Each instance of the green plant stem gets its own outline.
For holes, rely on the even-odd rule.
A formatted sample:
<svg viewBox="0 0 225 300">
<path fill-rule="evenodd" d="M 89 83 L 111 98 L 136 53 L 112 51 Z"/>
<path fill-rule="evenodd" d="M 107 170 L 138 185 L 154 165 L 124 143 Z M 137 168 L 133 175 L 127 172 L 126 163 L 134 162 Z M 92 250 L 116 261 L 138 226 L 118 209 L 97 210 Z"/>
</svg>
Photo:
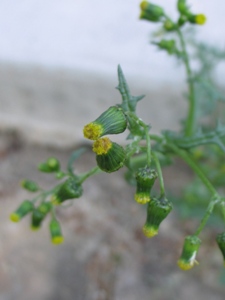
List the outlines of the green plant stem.
<svg viewBox="0 0 225 300">
<path fill-rule="evenodd" d="M 146 143 L 147 151 L 146 150 L 147 154 L 147 164 L 150 168 L 151 162 L 151 140 L 149 132 L 149 128 L 143 121 L 138 118 L 137 117 L 138 121 L 138 125 L 139 124 L 144 128 L 145 132 Z"/>
<path fill-rule="evenodd" d="M 151 142 L 149 133 L 149 129 L 146 125 L 145 129 L 146 135 L 147 154 L 147 164 L 150 168 L 151 162 Z"/>
<path fill-rule="evenodd" d="M 203 172 L 186 151 L 182 150 L 173 144 L 174 143 L 167 142 L 167 146 L 172 150 L 186 162 L 194 171 L 199 177 L 210 192 L 211 193 L 213 197 L 217 197 L 217 198 L 221 197 L 219 195 L 213 186 L 207 178 Z"/>
<path fill-rule="evenodd" d="M 185 66 L 187 77 L 188 87 L 189 93 L 188 97 L 189 103 L 188 114 L 185 126 L 185 136 L 191 136 L 193 135 L 196 128 L 196 103 L 194 86 L 192 73 L 190 65 L 189 58 L 186 48 L 186 45 L 183 36 L 182 32 L 178 29 L 177 28 L 177 33 L 179 38 L 182 50 L 183 55 L 183 59 Z"/>
<path fill-rule="evenodd" d="M 98 173 L 102 172 L 98 166 L 95 167 L 91 169 L 87 172 L 84 172 L 86 173 L 80 175 L 79 178 L 79 182 L 80 184 L 84 182 L 87 178 L 97 173 Z"/>
<path fill-rule="evenodd" d="M 225 223 L 225 200 L 223 197 L 221 200 L 221 213 L 224 221 Z"/>
<path fill-rule="evenodd" d="M 42 202 L 44 202 L 47 197 L 52 194 L 56 192 L 57 192 L 57 191 L 61 186 L 62 184 L 61 183 L 57 185 L 53 188 L 49 190 L 45 191 L 43 191 L 38 195 L 31 200 L 34 203 L 40 199 L 42 199 L 41 203 Z"/>
<path fill-rule="evenodd" d="M 152 155 L 155 161 L 157 172 L 159 177 L 160 187 L 160 196 L 164 196 L 165 194 L 165 190 L 163 177 L 161 168 L 159 160 L 155 152 L 152 152 Z"/>
<path fill-rule="evenodd" d="M 201 221 L 199 226 L 194 234 L 197 236 L 198 235 L 199 235 L 205 226 L 210 216 L 213 211 L 215 204 L 222 200 L 220 196 L 200 168 L 196 164 L 192 158 L 185 151 L 181 150 L 176 146 L 173 144 L 168 143 L 168 146 L 179 156 L 190 166 L 199 177 L 211 193 L 212 195 L 212 199 L 209 204 Z"/>
<path fill-rule="evenodd" d="M 213 200 L 211 200 L 202 219 L 199 226 L 196 230 L 194 234 L 194 235 L 198 236 L 201 232 L 205 226 L 210 216 L 213 211 L 215 204 L 217 204 L 219 200 L 218 198 L 213 198 Z"/>
</svg>

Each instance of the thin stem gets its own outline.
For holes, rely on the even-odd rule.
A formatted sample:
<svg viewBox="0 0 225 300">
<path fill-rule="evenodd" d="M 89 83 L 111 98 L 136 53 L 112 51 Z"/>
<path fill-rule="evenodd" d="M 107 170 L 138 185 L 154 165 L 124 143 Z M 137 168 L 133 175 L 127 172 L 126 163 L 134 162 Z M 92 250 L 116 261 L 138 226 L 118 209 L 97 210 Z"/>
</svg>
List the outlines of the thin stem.
<svg viewBox="0 0 225 300">
<path fill-rule="evenodd" d="M 136 114 L 131 112 L 127 112 L 126 114 L 135 125 L 137 128 L 138 126 L 143 128 L 145 133 L 146 145 L 147 161 L 147 165 L 150 166 L 151 164 L 151 139 L 149 133 L 149 126 L 144 123 L 140 118 L 138 118 Z M 142 136 L 139 136 L 137 140 L 138 141 L 140 141 L 142 138 Z"/>
<path fill-rule="evenodd" d="M 225 201 L 224 203 L 225 199 L 223 198 L 221 198 L 221 204 L 220 202 L 221 206 L 221 212 L 224 222 L 225 220 Z"/>
<path fill-rule="evenodd" d="M 84 182 L 87 178 L 97 173 L 100 173 L 101 171 L 99 167 L 97 166 L 91 169 L 87 172 L 83 174 L 80 175 L 79 178 L 80 176 L 79 182 L 80 184 Z"/>
<path fill-rule="evenodd" d="M 60 187 L 62 185 L 61 183 L 59 184 L 53 188 L 49 190 L 45 191 L 43 191 L 38 195 L 32 199 L 33 204 L 34 203 L 40 199 L 42 199 L 42 202 L 45 201 L 46 198 L 50 195 L 56 192 L 57 192 L 57 191 Z"/>
<path fill-rule="evenodd" d="M 163 177 L 162 172 L 161 166 L 158 158 L 155 152 L 152 152 L 152 155 L 155 161 L 157 172 L 159 177 L 160 187 L 160 196 L 164 196 L 165 194 L 165 190 Z"/>
<path fill-rule="evenodd" d="M 52 218 L 53 220 L 57 220 L 56 217 L 56 211 L 55 206 L 52 206 L 51 213 Z"/>
<path fill-rule="evenodd" d="M 204 215 L 201 221 L 199 226 L 195 232 L 194 235 L 199 235 L 205 226 L 210 216 L 213 211 L 215 205 L 215 203 L 216 205 L 219 200 L 217 197 L 212 200 L 211 201 L 208 206 Z"/>
<path fill-rule="evenodd" d="M 186 162 L 194 171 L 199 177 L 210 192 L 211 193 L 213 197 L 219 198 L 220 197 L 219 195 L 213 186 L 207 178 L 201 169 L 196 164 L 194 161 L 187 152 L 180 149 L 172 143 L 168 142 L 167 141 L 167 146 L 172 150 Z"/>
<path fill-rule="evenodd" d="M 147 151 L 147 164 L 150 168 L 151 162 L 151 142 L 149 133 L 149 129 L 148 126 L 145 126 L 146 139 Z"/>
<path fill-rule="evenodd" d="M 182 33 L 178 27 L 177 32 L 180 42 L 182 50 L 185 67 L 187 76 L 189 92 L 189 98 L 188 96 L 189 101 L 189 105 L 188 112 L 187 120 L 185 126 L 186 126 L 185 131 L 185 135 L 188 136 L 192 136 L 195 130 L 196 126 L 196 103 L 194 87 L 193 80 L 192 72 L 190 66 L 190 64 L 185 42 Z"/>
</svg>

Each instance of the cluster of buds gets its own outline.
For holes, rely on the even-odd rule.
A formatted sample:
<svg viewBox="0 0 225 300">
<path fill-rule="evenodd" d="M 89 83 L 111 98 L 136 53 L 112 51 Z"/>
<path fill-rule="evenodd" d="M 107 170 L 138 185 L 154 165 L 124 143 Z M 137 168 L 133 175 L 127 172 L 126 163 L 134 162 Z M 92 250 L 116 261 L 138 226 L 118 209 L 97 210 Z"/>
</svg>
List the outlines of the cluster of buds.
<svg viewBox="0 0 225 300">
<path fill-rule="evenodd" d="M 147 217 L 145 225 L 143 227 L 143 232 L 146 237 L 150 238 L 158 234 L 159 227 L 162 222 L 168 215 L 171 212 L 172 208 L 172 204 L 165 196 L 161 196 L 160 198 L 153 197 L 151 201 L 148 203 L 147 212 Z"/>
<path fill-rule="evenodd" d="M 104 112 L 94 121 L 86 125 L 83 130 L 84 137 L 94 141 L 93 146 L 93 150 L 96 154 L 96 159 L 98 167 L 105 172 L 109 172 L 108 173 L 116 171 L 122 167 L 124 163 L 126 157 L 126 153 L 123 147 L 112 141 L 107 137 L 102 137 L 108 134 L 119 134 L 125 131 L 127 127 L 127 119 L 124 113 L 122 108 L 118 106 L 112 106 Z"/>
<path fill-rule="evenodd" d="M 136 203 L 145 204 L 149 202 L 150 202 L 150 193 L 155 181 L 158 176 L 155 170 L 150 168 L 146 166 L 147 167 L 141 168 L 140 168 L 136 174 L 136 187 L 135 200 L 138 202 Z"/>
<path fill-rule="evenodd" d="M 10 216 L 11 221 L 15 222 L 19 222 L 19 221 L 30 213 L 32 214 L 31 217 L 31 228 L 32 230 L 36 230 L 40 229 L 43 220 L 44 220 L 48 213 L 52 211 L 52 204 L 49 202 L 43 202 L 37 207 L 35 207 L 33 202 L 29 200 L 24 200 L 21 204 Z M 52 218 L 50 222 L 49 227 L 51 238 L 53 244 L 60 244 L 64 241 L 62 234 L 60 226 L 60 225 L 58 221 L 55 217 L 53 218 Z"/>
<path fill-rule="evenodd" d="M 201 25 L 205 24 L 206 20 L 206 16 L 203 14 L 193 14 L 190 10 L 187 4 L 187 1 L 185 0 L 178 0 L 177 4 L 177 8 L 180 14 L 180 17 L 178 21 L 179 26 L 181 26 L 187 22 L 194 24 Z"/>
</svg>

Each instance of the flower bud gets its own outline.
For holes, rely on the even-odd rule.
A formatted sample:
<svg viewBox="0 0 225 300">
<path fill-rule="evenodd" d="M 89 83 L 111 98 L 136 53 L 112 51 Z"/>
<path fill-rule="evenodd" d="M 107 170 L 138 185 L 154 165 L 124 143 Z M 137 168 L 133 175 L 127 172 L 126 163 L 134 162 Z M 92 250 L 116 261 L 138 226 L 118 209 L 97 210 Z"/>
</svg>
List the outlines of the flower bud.
<svg viewBox="0 0 225 300">
<path fill-rule="evenodd" d="M 159 42 L 153 44 L 157 45 L 160 49 L 166 50 L 169 54 L 178 53 L 178 51 L 176 47 L 176 43 L 174 39 L 168 40 L 163 39 Z"/>
<path fill-rule="evenodd" d="M 56 245 L 63 243 L 64 239 L 64 237 L 62 235 L 60 224 L 56 219 L 52 219 L 49 225 L 50 232 L 51 236 L 52 243 Z"/>
<path fill-rule="evenodd" d="M 154 197 L 148 204 L 147 213 L 147 217 L 145 225 L 143 227 L 143 233 L 144 233 L 146 237 L 152 237 L 158 234 L 158 232 L 159 226 L 164 219 L 165 219 L 172 209 L 172 205 L 170 201 L 164 197 L 162 197 L 158 199 Z"/>
<path fill-rule="evenodd" d="M 164 23 L 163 26 L 166 31 L 171 31 L 176 30 L 176 26 L 177 28 L 176 24 L 174 24 L 171 20 L 167 19 Z"/>
<path fill-rule="evenodd" d="M 183 247 L 182 253 L 177 263 L 179 267 L 183 270 L 188 270 L 192 268 L 195 264 L 199 264 L 198 263 L 195 259 L 201 243 L 201 241 L 197 236 L 193 235 L 191 236 L 187 236 L 185 239 Z"/>
<path fill-rule="evenodd" d="M 178 0 L 177 4 L 177 8 L 180 13 L 181 14 L 186 15 L 190 13 L 189 11 L 189 7 L 187 5 L 186 0 Z"/>
<path fill-rule="evenodd" d="M 156 22 L 160 21 L 161 17 L 165 16 L 164 15 L 164 11 L 162 7 L 152 4 L 147 1 L 142 1 L 140 5 L 141 10 L 140 19 L 144 19 L 149 21 Z"/>
<path fill-rule="evenodd" d="M 221 250 L 224 262 L 224 267 L 225 265 L 225 232 L 218 234 L 216 238 L 216 241 L 220 250 Z"/>
<path fill-rule="evenodd" d="M 56 205 L 58 205 L 65 201 L 69 199 L 79 198 L 82 195 L 83 191 L 81 184 L 78 183 L 73 177 L 69 177 L 60 187 L 58 191 L 54 194 L 52 195 L 51 202 Z"/>
<path fill-rule="evenodd" d="M 33 181 L 29 180 L 22 180 L 21 182 L 21 186 L 25 189 L 31 192 L 35 192 L 39 190 L 39 188 L 37 184 Z"/>
<path fill-rule="evenodd" d="M 32 219 L 31 228 L 34 230 L 38 230 L 40 227 L 42 222 L 47 215 L 51 210 L 52 208 L 52 204 L 49 202 L 43 202 L 35 209 L 34 210 L 32 215 Z"/>
<path fill-rule="evenodd" d="M 108 134 L 118 134 L 124 132 L 127 126 L 127 121 L 122 109 L 123 108 L 121 108 L 117 106 L 112 106 L 107 110 L 100 115 L 96 120 L 91 123 L 86 125 L 83 130 L 84 137 L 91 140 L 96 140 L 101 137 Z"/>
<path fill-rule="evenodd" d="M 93 151 L 97 154 L 96 157 L 97 164 L 101 170 L 102 170 L 109 173 L 113 172 L 119 169 L 123 166 L 126 156 L 125 149 L 124 151 L 123 147 L 114 142 L 110 141 L 110 139 L 106 137 L 98 139 L 94 142 L 93 147 Z"/>
<path fill-rule="evenodd" d="M 31 201 L 27 200 L 25 200 L 25 201 L 21 203 L 21 204 L 17 209 L 17 210 L 10 215 L 10 220 L 14 222 L 18 222 L 25 216 L 33 210 L 33 203 Z"/>
<path fill-rule="evenodd" d="M 145 204 L 150 201 L 150 192 L 155 181 L 158 176 L 155 170 L 148 168 L 150 167 L 147 167 L 139 169 L 136 175 L 136 181 L 137 185 L 136 189 L 135 198 L 136 201 L 141 204 Z"/>
<path fill-rule="evenodd" d="M 51 157 L 44 163 L 42 163 L 38 165 L 38 168 L 40 171 L 48 173 L 57 172 L 60 170 L 60 164 L 58 160 L 59 159 L 53 158 L 55 157 Z"/>
<path fill-rule="evenodd" d="M 178 26 L 180 27 L 184 25 L 188 20 L 186 16 L 185 15 L 181 15 L 178 20 Z"/>
<path fill-rule="evenodd" d="M 207 20 L 205 15 L 203 14 L 199 14 L 195 15 L 189 15 L 188 17 L 188 21 L 193 24 L 196 24 L 201 25 L 205 24 L 206 20 Z"/>
</svg>

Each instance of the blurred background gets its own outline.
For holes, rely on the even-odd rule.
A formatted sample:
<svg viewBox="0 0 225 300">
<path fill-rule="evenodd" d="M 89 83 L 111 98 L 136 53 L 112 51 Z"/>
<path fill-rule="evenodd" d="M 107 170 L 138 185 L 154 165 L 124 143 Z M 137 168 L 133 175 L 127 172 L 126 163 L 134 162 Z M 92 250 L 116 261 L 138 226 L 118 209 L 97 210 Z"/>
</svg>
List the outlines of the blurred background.
<svg viewBox="0 0 225 300">
<path fill-rule="evenodd" d="M 184 70 L 174 59 L 163 52 L 159 52 L 156 47 L 150 44 L 152 33 L 158 29 L 157 24 L 139 20 L 139 0 L 109 0 L 105 2 L 100 0 L 92 1 L 66 0 L 46 1 L 38 0 L 6 1 L 2 0 L 0 4 L 0 62 L 1 66 L 0 81 L 0 120 L 2 126 L 15 128 L 24 134 L 29 139 L 51 143 L 64 145 L 82 139 L 81 129 L 86 121 L 95 117 L 105 108 L 120 101 L 120 96 L 115 89 L 117 82 L 117 65 L 121 64 L 133 94 L 145 94 L 146 98 L 138 110 L 142 118 L 154 124 L 153 130 L 158 131 L 170 125 L 171 129 L 177 129 L 178 123 L 184 114 L 185 103 L 179 101 L 185 86 L 184 82 L 185 78 Z M 194 11 L 207 14 L 207 24 L 197 27 L 197 37 L 212 44 L 217 43 L 218 47 L 224 47 L 224 40 L 221 36 L 221 31 L 223 27 L 225 8 L 223 0 L 211 1 L 189 1 Z M 162 1 L 158 0 L 156 4 L 165 5 L 167 13 L 176 18 L 177 16 L 175 0 Z M 217 72 L 218 80 L 223 81 L 225 69 L 223 64 Z"/>
<path fill-rule="evenodd" d="M 139 0 L 94 0 L 53 0 L 0 0 L 0 192 L 1 198 L 0 223 L 0 300 L 60 299 L 92 300 L 161 299 L 190 299 L 190 292 L 198 300 L 224 299 L 223 285 L 225 276 L 221 268 L 221 257 L 215 250 L 211 231 L 205 237 L 206 245 L 200 255 L 202 259 L 201 265 L 190 273 L 181 273 L 175 265 L 185 236 L 196 224 L 186 222 L 181 225 L 174 214 L 164 224 L 161 235 L 153 240 L 145 240 L 141 231 L 146 213 L 132 202 L 134 189 L 128 187 L 117 174 L 110 174 L 110 185 L 107 176 L 98 175 L 86 183 L 84 196 L 74 205 L 60 213 L 66 242 L 57 248 L 50 245 L 47 224 L 40 233 L 32 233 L 29 229 L 29 220 L 24 220 L 17 225 L 8 222 L 8 215 L 28 195 L 19 189 L 19 182 L 24 176 L 38 181 L 47 188 L 53 185 L 53 179 L 48 176 L 40 176 L 35 167 L 38 162 L 43 161 L 49 156 L 58 155 L 65 166 L 70 151 L 83 143 L 82 126 L 94 119 L 109 106 L 120 102 L 120 96 L 117 90 L 117 64 L 121 65 L 133 95 L 146 94 L 145 98 L 138 107 L 138 112 L 144 121 L 151 123 L 153 133 L 165 129 L 178 130 L 185 113 L 186 103 L 182 98 L 186 88 L 184 69 L 174 59 L 150 44 L 152 33 L 157 30 L 157 25 L 139 20 Z M 222 33 L 225 25 L 225 3 L 221 0 L 189 0 L 190 5 L 196 13 L 204 13 L 207 17 L 207 23 L 196 30 L 197 39 L 224 49 L 225 39 Z M 173 171 L 178 178 L 171 178 L 171 168 L 166 169 L 166 184 L 178 191 L 191 177 L 190 171 L 180 165 Z M 156 0 L 154 4 L 163 5 L 169 15 L 177 17 L 175 0 Z M 87 153 L 77 166 L 78 170 L 86 170 L 94 165 L 93 154 Z M 224 62 L 219 65 L 214 75 L 219 84 L 224 87 L 225 67 Z"/>
</svg>

